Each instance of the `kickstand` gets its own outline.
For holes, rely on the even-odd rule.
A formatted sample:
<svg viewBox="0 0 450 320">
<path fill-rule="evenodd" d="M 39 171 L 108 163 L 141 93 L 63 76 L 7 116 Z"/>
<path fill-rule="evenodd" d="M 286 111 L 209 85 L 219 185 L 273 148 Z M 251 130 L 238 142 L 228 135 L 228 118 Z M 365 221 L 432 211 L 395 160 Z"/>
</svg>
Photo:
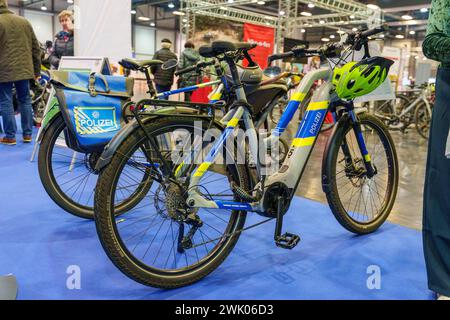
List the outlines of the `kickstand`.
<svg viewBox="0 0 450 320">
<path fill-rule="evenodd" d="M 274 240 L 277 246 L 281 248 L 290 250 L 296 247 L 300 241 L 300 237 L 297 235 L 289 233 L 282 234 L 283 221 L 284 217 L 282 210 L 283 198 L 278 196 L 277 215 Z"/>
</svg>

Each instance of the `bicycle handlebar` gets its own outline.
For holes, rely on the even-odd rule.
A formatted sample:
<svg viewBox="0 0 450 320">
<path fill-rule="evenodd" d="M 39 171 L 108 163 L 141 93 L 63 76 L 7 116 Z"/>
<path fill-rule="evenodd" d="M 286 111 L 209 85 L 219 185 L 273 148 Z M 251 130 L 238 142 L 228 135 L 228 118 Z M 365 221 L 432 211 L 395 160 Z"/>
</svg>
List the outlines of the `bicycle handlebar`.
<svg viewBox="0 0 450 320">
<path fill-rule="evenodd" d="M 342 49 L 343 45 L 351 45 L 358 50 L 362 48 L 362 46 L 366 45 L 369 37 L 387 31 L 387 26 L 383 26 L 365 31 L 359 31 L 348 34 L 348 37 L 344 44 L 340 43 L 331 43 L 322 47 L 318 49 L 306 49 L 305 46 L 299 46 L 294 48 L 290 51 L 285 53 L 280 54 L 276 54 L 269 57 L 269 65 L 274 61 L 293 57 L 302 58 L 316 56 L 324 56 L 330 58 L 334 57 L 339 54 L 341 49 Z"/>
</svg>

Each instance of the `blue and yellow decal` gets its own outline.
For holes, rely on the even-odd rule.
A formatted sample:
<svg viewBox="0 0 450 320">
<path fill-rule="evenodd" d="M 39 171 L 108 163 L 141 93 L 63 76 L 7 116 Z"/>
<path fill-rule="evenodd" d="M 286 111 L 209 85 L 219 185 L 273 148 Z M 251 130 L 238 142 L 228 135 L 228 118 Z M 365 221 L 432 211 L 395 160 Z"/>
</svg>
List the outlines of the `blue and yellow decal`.
<svg viewBox="0 0 450 320">
<path fill-rule="evenodd" d="M 293 140 L 292 147 L 298 148 L 307 147 L 314 145 L 316 139 L 320 132 L 321 127 L 328 111 L 329 101 L 323 101 L 321 102 L 313 102 L 308 106 L 306 114 L 301 124 L 298 132 L 295 139 Z"/>
<path fill-rule="evenodd" d="M 306 93 L 300 93 L 298 92 L 293 94 L 285 110 L 281 116 L 281 118 L 276 128 L 273 130 L 272 135 L 279 137 L 284 133 L 288 125 L 294 116 L 296 112 L 299 108 L 301 104 L 301 102 L 305 99 L 306 95 Z"/>
<path fill-rule="evenodd" d="M 120 129 L 120 125 L 117 121 L 116 116 L 116 107 L 74 107 L 74 113 L 75 125 L 77 133 L 81 135 L 89 135 L 107 133 L 116 131 Z"/>
</svg>

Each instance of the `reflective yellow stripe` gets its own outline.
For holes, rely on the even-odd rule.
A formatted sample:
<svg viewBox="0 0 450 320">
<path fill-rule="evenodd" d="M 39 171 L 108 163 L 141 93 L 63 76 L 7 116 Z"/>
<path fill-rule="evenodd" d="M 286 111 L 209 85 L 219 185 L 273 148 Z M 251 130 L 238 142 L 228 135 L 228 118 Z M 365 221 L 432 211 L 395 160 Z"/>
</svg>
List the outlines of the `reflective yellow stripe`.
<svg viewBox="0 0 450 320">
<path fill-rule="evenodd" d="M 211 86 L 211 83 L 204 83 L 197 85 L 198 88 L 202 88 L 206 87 Z"/>
<path fill-rule="evenodd" d="M 370 154 L 366 154 L 368 155 L 365 155 L 365 158 L 366 162 L 371 162 L 371 158 Z"/>
<path fill-rule="evenodd" d="M 207 172 L 209 168 L 212 164 L 213 163 L 207 162 L 203 163 L 202 163 L 197 170 L 194 175 L 194 177 L 201 177 Z"/>
<path fill-rule="evenodd" d="M 322 110 L 327 109 L 328 107 L 329 102 L 327 101 L 324 101 L 320 102 L 311 102 L 309 105 L 307 110 L 309 111 Z"/>
<path fill-rule="evenodd" d="M 311 146 L 313 145 L 315 141 L 315 137 L 311 137 L 309 138 L 298 138 L 294 139 L 293 144 L 292 142 L 292 147 L 304 147 Z"/>
<path fill-rule="evenodd" d="M 178 167 L 175 172 L 175 176 L 178 177 L 179 177 L 179 174 L 184 165 L 184 160 Z"/>
<path fill-rule="evenodd" d="M 230 127 L 234 128 L 235 127 L 238 125 L 239 121 L 239 119 L 238 118 L 234 118 L 229 121 L 227 126 Z"/>
<path fill-rule="evenodd" d="M 222 96 L 222 93 L 216 93 L 212 95 L 211 100 L 220 100 Z"/>
<path fill-rule="evenodd" d="M 306 95 L 306 93 L 294 93 L 291 99 L 291 101 L 297 101 L 301 102 L 305 99 Z"/>
</svg>

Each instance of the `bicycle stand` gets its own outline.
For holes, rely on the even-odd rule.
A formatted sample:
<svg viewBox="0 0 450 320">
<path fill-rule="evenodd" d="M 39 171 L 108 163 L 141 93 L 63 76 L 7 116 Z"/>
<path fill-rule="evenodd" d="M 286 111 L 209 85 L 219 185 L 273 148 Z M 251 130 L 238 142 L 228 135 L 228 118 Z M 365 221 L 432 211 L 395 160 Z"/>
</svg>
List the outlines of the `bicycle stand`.
<svg viewBox="0 0 450 320">
<path fill-rule="evenodd" d="M 282 210 L 282 204 L 283 198 L 278 196 L 278 205 L 276 222 L 275 235 L 274 237 L 276 245 L 281 248 L 286 249 L 292 250 L 298 245 L 301 240 L 299 236 L 294 234 L 288 233 L 281 235 L 282 231 L 283 224 L 283 220 L 284 216 Z"/>
<path fill-rule="evenodd" d="M 7 275 L 9 276 L 0 276 L 0 301 L 11 300 L 16 300 L 18 291 L 18 287 L 16 278 L 12 275 Z"/>
</svg>

